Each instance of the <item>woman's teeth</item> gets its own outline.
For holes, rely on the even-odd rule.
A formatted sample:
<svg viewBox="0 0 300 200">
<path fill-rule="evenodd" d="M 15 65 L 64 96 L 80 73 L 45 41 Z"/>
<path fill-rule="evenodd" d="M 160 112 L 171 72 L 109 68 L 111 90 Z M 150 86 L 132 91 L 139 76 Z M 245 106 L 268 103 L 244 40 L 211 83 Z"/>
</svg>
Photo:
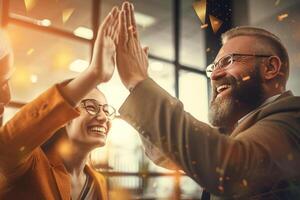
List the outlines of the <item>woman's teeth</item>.
<svg viewBox="0 0 300 200">
<path fill-rule="evenodd" d="M 99 134 L 105 134 L 106 130 L 104 127 L 96 126 L 92 126 L 94 127 L 89 128 L 89 131 L 98 133 Z"/>
</svg>

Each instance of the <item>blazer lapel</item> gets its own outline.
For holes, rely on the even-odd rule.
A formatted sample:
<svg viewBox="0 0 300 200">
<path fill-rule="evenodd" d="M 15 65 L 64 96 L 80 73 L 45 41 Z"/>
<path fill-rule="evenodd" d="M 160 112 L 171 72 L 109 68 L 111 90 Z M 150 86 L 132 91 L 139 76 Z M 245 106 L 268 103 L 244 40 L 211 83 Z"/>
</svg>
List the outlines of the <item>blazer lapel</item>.
<svg viewBox="0 0 300 200">
<path fill-rule="evenodd" d="M 275 103 L 273 102 L 272 102 L 269 104 L 265 104 L 267 105 L 263 106 L 259 109 L 253 113 L 251 114 L 238 125 L 237 126 L 231 134 L 230 137 L 234 137 L 238 135 L 241 132 L 245 130 L 251 126 L 263 117 L 264 115 L 262 114 L 265 107 L 270 105 L 270 104 Z M 275 102 L 279 100 L 280 100 L 286 97 L 294 95 L 289 91 L 288 91 L 286 92 L 285 92 L 276 99 Z"/>
<path fill-rule="evenodd" d="M 59 192 L 62 200 L 70 200 L 71 198 L 71 194 L 70 196 L 71 190 L 71 182 L 70 177 L 64 165 L 62 160 L 57 151 L 57 150 L 59 147 L 55 145 L 54 144 L 55 147 L 50 148 L 50 150 L 46 153 L 50 163 L 51 167 L 51 171 L 55 180 L 56 185 Z M 57 144 L 58 145 L 61 143 Z"/>
<path fill-rule="evenodd" d="M 71 186 L 70 178 L 68 174 L 66 172 L 64 166 L 60 165 L 61 166 L 52 167 L 51 169 L 57 185 L 62 200 L 70 200 L 71 198 L 70 194 Z"/>
<path fill-rule="evenodd" d="M 86 172 L 91 176 L 92 176 L 93 179 L 97 189 L 97 199 L 100 200 L 106 200 L 108 199 L 107 188 L 106 181 L 104 177 L 93 170 L 90 166 L 86 165 L 85 168 Z"/>
</svg>

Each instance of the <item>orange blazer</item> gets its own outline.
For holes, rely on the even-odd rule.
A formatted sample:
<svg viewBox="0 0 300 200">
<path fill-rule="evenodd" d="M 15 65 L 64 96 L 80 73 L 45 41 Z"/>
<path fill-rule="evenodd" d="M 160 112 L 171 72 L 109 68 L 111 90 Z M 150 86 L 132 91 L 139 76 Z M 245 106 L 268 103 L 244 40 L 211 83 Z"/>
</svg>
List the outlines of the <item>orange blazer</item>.
<svg viewBox="0 0 300 200">
<path fill-rule="evenodd" d="M 55 85 L 41 95 L 33 101 L 25 106 L 8 122 L 4 126 L 0 128 L 0 199 L 7 200 L 27 199 L 34 200 L 59 200 L 57 199 L 67 200 L 71 200 L 71 180 L 62 162 L 55 152 L 51 151 L 46 153 L 39 147 L 48 139 L 61 127 L 67 122 L 78 116 L 79 112 L 70 105 L 61 94 L 59 90 L 60 85 Z M 86 170 L 95 180 L 98 190 L 98 199 L 107 200 L 108 198 L 105 178 L 87 165 Z"/>
</svg>

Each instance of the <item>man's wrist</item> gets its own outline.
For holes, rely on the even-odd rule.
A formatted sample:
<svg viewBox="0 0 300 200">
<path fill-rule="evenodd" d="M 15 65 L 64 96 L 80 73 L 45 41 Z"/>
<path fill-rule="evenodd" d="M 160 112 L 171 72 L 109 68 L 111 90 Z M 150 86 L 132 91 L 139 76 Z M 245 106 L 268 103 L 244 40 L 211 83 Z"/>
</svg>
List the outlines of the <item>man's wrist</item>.
<svg viewBox="0 0 300 200">
<path fill-rule="evenodd" d="M 148 78 L 141 78 L 143 79 L 139 79 L 132 82 L 127 86 L 127 89 L 130 91 L 128 92 L 132 92 L 137 86 L 138 85 L 142 82 Z"/>
</svg>

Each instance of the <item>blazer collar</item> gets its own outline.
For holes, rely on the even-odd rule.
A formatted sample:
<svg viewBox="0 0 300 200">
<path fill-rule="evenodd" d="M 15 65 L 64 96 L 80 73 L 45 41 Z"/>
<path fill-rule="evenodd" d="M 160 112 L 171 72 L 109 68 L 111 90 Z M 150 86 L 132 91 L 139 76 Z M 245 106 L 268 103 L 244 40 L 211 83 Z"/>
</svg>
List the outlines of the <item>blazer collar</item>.
<svg viewBox="0 0 300 200">
<path fill-rule="evenodd" d="M 108 199 L 107 195 L 107 187 L 105 178 L 99 173 L 94 170 L 88 165 L 86 165 L 85 168 L 86 173 L 88 173 L 93 179 L 96 186 L 97 194 L 97 199 L 107 200 Z"/>
<path fill-rule="evenodd" d="M 248 128 L 256 122 L 267 115 L 268 115 L 276 111 L 273 106 L 277 103 L 284 100 L 289 97 L 293 97 L 293 95 L 291 91 L 287 91 L 283 93 L 277 98 L 277 99 L 272 102 L 268 103 L 255 111 L 248 116 L 239 124 L 236 127 L 233 131 L 230 136 L 233 137 L 234 137 L 240 133 Z"/>
<path fill-rule="evenodd" d="M 58 131 L 54 141 L 53 140 L 53 144 L 49 144 L 48 149 L 46 149 L 45 153 L 47 156 L 51 169 L 50 167 L 53 176 L 55 180 L 56 185 L 62 200 L 67 200 L 71 199 L 71 181 L 70 176 L 67 171 L 64 165 L 63 160 L 60 156 L 59 152 L 60 148 L 64 148 L 64 142 L 67 138 L 66 139 L 67 136 L 59 131 Z M 50 138 L 50 140 L 52 139 L 54 138 Z"/>
</svg>

